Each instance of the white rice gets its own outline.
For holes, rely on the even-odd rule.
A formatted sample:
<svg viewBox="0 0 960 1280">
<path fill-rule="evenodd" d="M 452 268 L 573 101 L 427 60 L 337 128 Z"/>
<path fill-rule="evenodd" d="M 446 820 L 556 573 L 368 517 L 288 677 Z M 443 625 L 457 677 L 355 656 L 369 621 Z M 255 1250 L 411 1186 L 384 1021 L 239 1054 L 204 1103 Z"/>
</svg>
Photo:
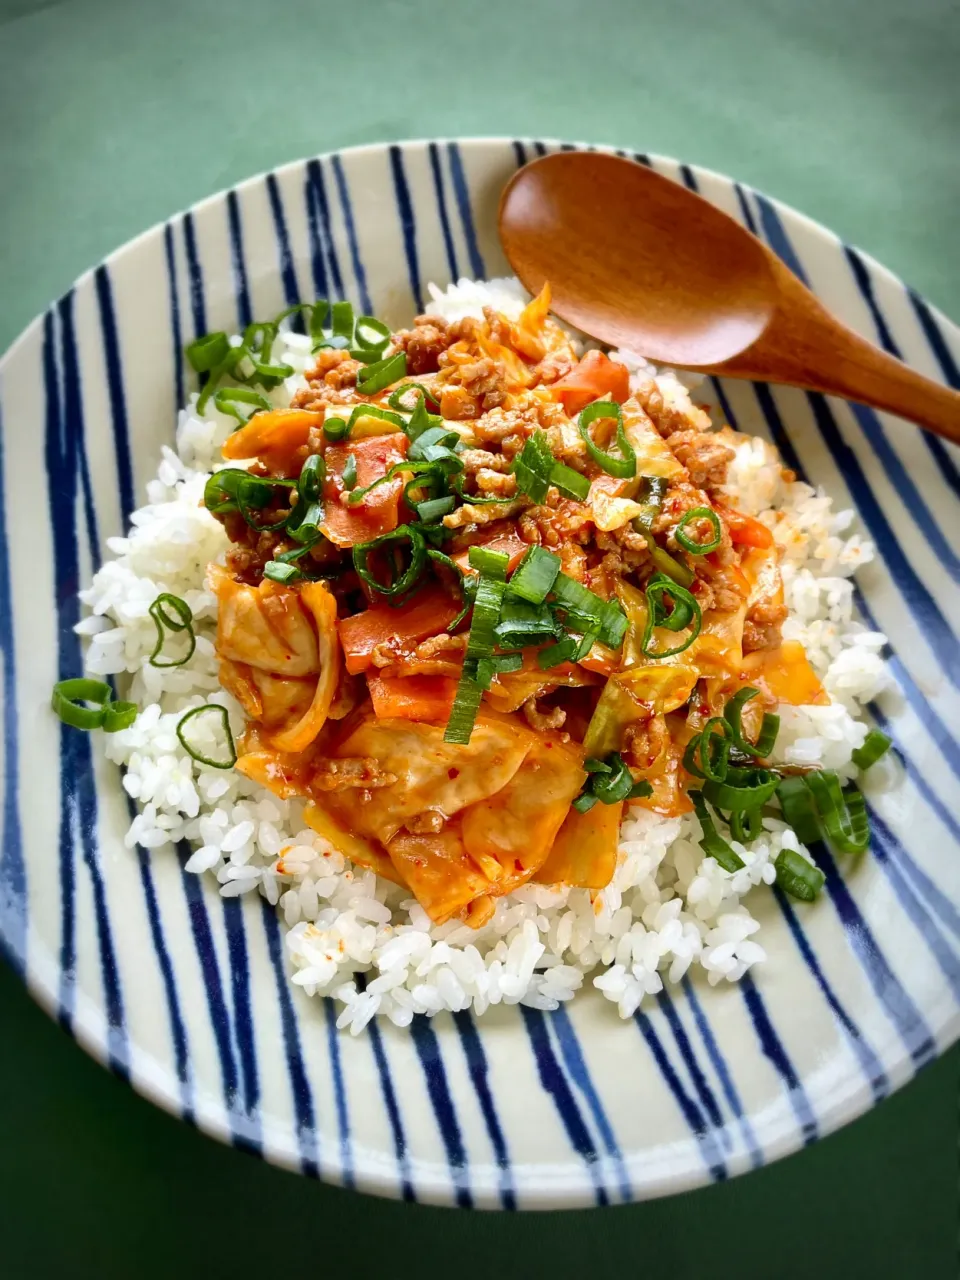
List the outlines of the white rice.
<svg viewBox="0 0 960 1280">
<path fill-rule="evenodd" d="M 123 786 L 139 807 L 125 842 L 153 850 L 184 839 L 195 848 L 186 870 L 215 877 L 223 897 L 260 893 L 282 913 L 293 982 L 310 995 L 331 995 L 343 1005 L 337 1025 L 358 1033 L 374 1015 L 404 1026 L 418 1013 L 471 1009 L 478 1014 L 501 1001 L 550 1010 L 573 997 L 587 979 L 628 1018 L 645 998 L 699 966 L 713 983 L 734 981 L 767 957 L 744 899 L 757 886 L 774 881 L 774 860 L 784 846 L 805 854 L 791 828 L 766 818 L 762 837 L 748 846 L 735 845 L 746 866 L 731 875 L 700 851 L 696 818 L 667 819 L 633 806 L 623 824 L 617 870 L 603 892 L 529 884 L 498 902 L 490 923 L 476 931 L 456 920 L 437 927 L 406 892 L 351 864 L 303 823 L 301 801 L 282 801 L 238 773 L 199 765 L 180 746 L 174 730 L 185 709 L 211 701 L 226 708 L 235 734 L 243 730 L 244 714 L 219 684 L 214 650 L 216 599 L 203 583 L 207 563 L 223 556 L 228 544 L 222 526 L 199 505 L 205 482 L 235 421 L 209 407 L 199 416 L 194 395 L 179 417 L 176 452 L 167 448 L 127 536 L 107 541 L 112 555 L 80 597 L 91 612 L 76 629 L 90 640 L 86 663 L 90 674 L 128 676 L 130 696 L 142 709 L 132 728 L 103 738 L 108 757 L 123 767 Z M 739 445 L 728 483 L 738 507 L 765 520 L 784 551 L 783 574 L 790 615 L 783 636 L 801 641 L 832 699 L 830 706 L 784 707 L 777 751 L 784 763 L 819 763 L 849 775 L 851 754 L 866 734 L 858 709 L 888 683 L 880 634 L 866 630 L 853 616 L 851 573 L 874 555 L 872 545 L 852 530 L 853 512 L 833 513 L 830 498 L 802 483 L 785 483 L 772 446 L 752 438 Z M 185 598 L 196 619 L 197 651 L 187 666 L 161 671 L 148 663 L 157 636 L 148 608 L 160 591 Z M 450 318 L 480 314 L 486 304 L 516 316 L 528 298 L 516 280 L 460 281 L 443 292 L 431 284 L 431 310 Z M 310 363 L 309 340 L 286 332 L 284 358 L 299 372 L 271 395 L 279 406 L 305 383 L 301 372 Z M 193 721 L 213 757 L 219 754 L 214 716 Z M 657 376 L 679 396 L 689 380 L 668 371 Z M 631 353 L 619 353 L 638 371 L 650 368 Z"/>
</svg>

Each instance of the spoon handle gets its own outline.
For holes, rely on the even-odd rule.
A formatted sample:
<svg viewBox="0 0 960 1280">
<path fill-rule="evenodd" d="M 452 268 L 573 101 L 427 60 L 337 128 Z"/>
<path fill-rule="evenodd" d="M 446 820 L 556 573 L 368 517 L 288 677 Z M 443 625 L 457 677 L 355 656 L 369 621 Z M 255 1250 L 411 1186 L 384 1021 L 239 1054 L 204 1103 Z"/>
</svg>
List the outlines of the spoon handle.
<svg viewBox="0 0 960 1280">
<path fill-rule="evenodd" d="M 902 417 L 960 445 L 960 393 L 929 379 L 883 351 L 837 321 L 799 281 L 778 265 L 781 302 L 760 338 L 751 347 L 724 364 L 722 372 L 752 379 L 785 383 L 857 401 Z"/>
</svg>

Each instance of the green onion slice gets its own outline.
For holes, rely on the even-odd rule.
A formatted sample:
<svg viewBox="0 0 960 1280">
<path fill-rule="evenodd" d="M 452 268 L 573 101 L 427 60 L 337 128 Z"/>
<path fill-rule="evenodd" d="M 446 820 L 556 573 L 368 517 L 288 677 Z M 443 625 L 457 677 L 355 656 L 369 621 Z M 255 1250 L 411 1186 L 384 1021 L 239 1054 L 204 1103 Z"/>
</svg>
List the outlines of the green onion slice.
<svg viewBox="0 0 960 1280">
<path fill-rule="evenodd" d="M 466 594 L 464 573 L 456 562 L 444 553 L 429 547 L 426 553 L 430 560 L 448 570 L 454 575 L 463 603 L 462 609 L 447 627 L 447 631 L 451 634 L 456 631 L 471 609 L 473 602 Z"/>
<path fill-rule="evenodd" d="M 575 661 L 580 643 L 576 637 L 566 636 L 560 641 L 541 650 L 537 655 L 538 664 L 541 670 L 547 670 L 568 661 Z"/>
<path fill-rule="evenodd" d="M 129 701 L 110 701 L 104 704 L 102 726 L 104 732 L 111 733 L 123 730 L 131 726 L 134 722 L 138 713 L 137 704 Z"/>
<path fill-rule="evenodd" d="M 348 346 L 353 340 L 355 323 L 352 304 L 348 301 L 341 300 L 333 303 L 331 310 L 331 328 L 332 336 L 345 339 Z"/>
<path fill-rule="evenodd" d="M 408 457 L 412 460 L 432 460 L 443 455 L 431 454 L 429 450 L 439 448 L 448 453 L 452 452 L 451 446 L 459 443 L 460 437 L 458 433 L 442 426 L 434 426 L 426 429 L 413 440 L 408 451 Z M 461 463 L 459 469 L 463 469 Z"/>
<path fill-rule="evenodd" d="M 718 782 L 725 778 L 728 770 L 729 753 L 731 744 L 727 736 L 728 725 L 721 717 L 714 717 L 707 721 L 702 731 L 690 740 L 683 757 L 683 767 L 697 778 Z"/>
<path fill-rule="evenodd" d="M 357 389 L 362 395 L 370 395 L 389 386 L 403 378 L 406 373 L 406 352 L 400 351 L 385 359 L 368 364 L 358 372 Z"/>
<path fill-rule="evenodd" d="M 407 424 L 399 414 L 375 405 L 363 403 L 356 406 L 353 410 L 347 424 L 347 435 L 350 435 L 357 420 L 363 417 L 372 417 L 388 422 L 399 430 L 405 430 Z"/>
<path fill-rule="evenodd" d="M 762 806 L 758 805 L 750 808 L 732 810 L 729 815 L 729 823 L 733 839 L 743 844 L 749 843 L 759 838 L 763 831 L 762 820 Z"/>
<path fill-rule="evenodd" d="M 820 829 L 813 797 L 802 776 L 785 776 L 779 783 L 777 793 L 786 823 L 791 827 L 802 844 L 809 846 L 820 839 Z"/>
<path fill-rule="evenodd" d="M 582 410 L 578 419 L 578 428 L 591 459 L 605 472 L 619 478 L 633 478 L 636 474 L 637 468 L 636 455 L 626 435 L 620 404 L 612 401 L 597 401 Z M 616 422 L 616 441 L 620 454 L 607 453 L 595 444 L 589 430 L 592 423 L 604 418 L 613 418 Z"/>
<path fill-rule="evenodd" d="M 454 495 L 445 496 L 431 499 L 415 504 L 415 508 L 421 521 L 428 523 L 437 521 L 454 510 L 456 503 Z"/>
<path fill-rule="evenodd" d="M 745 865 L 742 859 L 727 841 L 720 836 L 713 821 L 702 793 L 693 788 L 688 794 L 694 806 L 702 831 L 700 846 L 707 855 L 713 857 L 724 870 L 732 873 Z"/>
<path fill-rule="evenodd" d="M 516 477 L 518 490 L 528 496 L 536 503 L 542 503 L 546 498 L 551 482 L 551 476 L 555 463 L 546 433 L 538 428 L 532 433 L 515 459 L 510 470 Z"/>
<path fill-rule="evenodd" d="M 430 388 L 418 382 L 408 381 L 400 384 L 389 396 L 387 402 L 392 409 L 408 412 L 418 404 L 425 404 L 429 402 L 433 412 L 438 414 L 441 408 L 440 401 Z M 413 406 L 404 403 L 403 397 L 412 392 L 418 393 Z"/>
<path fill-rule="evenodd" d="M 341 477 L 344 488 L 348 490 L 353 490 L 356 488 L 358 476 L 357 469 L 357 463 L 355 455 L 351 453 L 348 455 L 344 465 Z"/>
<path fill-rule="evenodd" d="M 104 721 L 105 707 L 112 695 L 112 690 L 106 682 L 81 677 L 62 680 L 53 686 L 51 702 L 52 709 L 64 723 L 72 727 L 88 731 L 101 727 Z M 84 703 L 95 704 L 85 707 Z"/>
<path fill-rule="evenodd" d="M 760 807 L 772 797 L 779 784 L 779 777 L 765 769 L 738 770 L 730 767 L 722 781 L 708 779 L 704 781 L 702 790 L 704 796 L 714 807 L 723 811 L 739 811 Z M 732 780 L 738 775 L 743 775 L 736 781 Z"/>
<path fill-rule="evenodd" d="M 190 607 L 185 600 L 171 593 L 160 593 L 151 604 L 148 611 L 155 624 L 157 635 L 156 643 L 148 660 L 150 665 L 160 669 L 179 667 L 188 662 L 195 652 L 196 646 L 196 638 L 193 628 L 193 615 Z M 174 661 L 159 660 L 159 656 L 163 650 L 166 630 L 173 633 L 188 632 L 189 647 L 186 655 Z"/>
<path fill-rule="evenodd" d="M 217 410 L 236 419 L 243 426 L 257 412 L 270 410 L 272 406 L 268 400 L 258 392 L 251 389 L 239 387 L 220 388 L 214 395 L 214 403 Z M 245 415 L 235 406 L 238 404 L 248 404 L 254 406 L 253 412 Z"/>
<path fill-rule="evenodd" d="M 230 348 L 228 336 L 225 332 L 219 331 L 199 336 L 185 347 L 185 354 L 193 369 L 199 373 L 210 373 L 227 358 Z"/>
<path fill-rule="evenodd" d="M 821 829 L 826 837 L 840 853 L 857 854 L 864 852 L 869 844 L 869 824 L 865 804 L 860 793 L 852 789 L 843 790 L 838 775 L 832 771 L 813 771 L 805 775 L 805 781 L 816 802 Z"/>
<path fill-rule="evenodd" d="M 368 542 L 355 545 L 352 550 L 354 568 L 364 584 L 369 590 L 388 597 L 404 595 L 419 579 L 426 565 L 427 553 L 422 533 L 413 525 L 400 525 L 395 529 Z M 392 577 L 386 582 L 381 581 L 370 568 L 370 557 L 375 554 L 382 554 L 386 556 Z M 403 565 L 402 553 L 405 545 L 408 549 L 409 561 Z"/>
<path fill-rule="evenodd" d="M 323 430 L 324 434 L 329 441 L 334 442 L 340 441 L 346 437 L 348 432 L 348 424 L 344 419 L 335 416 L 325 418 L 323 425 Z"/>
<path fill-rule="evenodd" d="M 555 462 L 550 472 L 549 483 L 555 486 L 563 496 L 572 499 L 582 501 L 587 498 L 590 487 L 590 480 L 579 472 L 560 462 Z"/>
<path fill-rule="evenodd" d="M 462 744 L 469 742 L 484 687 L 478 675 L 478 664 L 492 656 L 496 627 L 506 588 L 505 580 L 481 573 L 478 581 L 462 676 L 458 685 L 452 710 L 444 735 L 444 741 Z"/>
<path fill-rule="evenodd" d="M 483 689 L 488 689 L 494 677 L 502 674 L 516 671 L 521 669 L 523 665 L 523 656 L 519 653 L 496 654 L 478 660 L 476 666 L 476 679 Z"/>
<path fill-rule="evenodd" d="M 391 334 L 390 330 L 383 322 L 372 316 L 363 315 L 356 318 L 354 333 L 354 342 L 357 347 L 367 350 L 382 350 L 390 340 Z"/>
<path fill-rule="evenodd" d="M 599 801 L 598 797 L 590 791 L 584 791 L 572 801 L 572 807 L 578 812 L 582 814 L 590 811 Z"/>
<path fill-rule="evenodd" d="M 325 464 L 321 454 L 312 454 L 304 461 L 297 483 L 297 488 L 300 499 L 308 503 L 318 500 L 321 496 L 325 475 Z"/>
<path fill-rule="evenodd" d="M 300 570 L 293 564 L 288 561 L 281 561 L 273 559 L 264 564 L 263 573 L 264 577 L 281 584 L 297 580 L 303 576 Z"/>
<path fill-rule="evenodd" d="M 651 578 L 646 589 L 648 612 L 645 628 L 640 647 L 643 654 L 652 659 L 659 659 L 676 655 L 688 648 L 699 635 L 702 619 L 700 605 L 692 594 L 679 584 L 659 572 Z M 682 643 L 672 648 L 657 650 L 650 648 L 655 627 L 661 627 L 672 632 L 677 632 L 689 627 L 691 632 Z M 672 602 L 672 610 L 668 613 L 665 606 L 666 599 Z"/>
<path fill-rule="evenodd" d="M 746 754 L 766 758 L 771 752 L 775 744 L 780 724 L 780 716 L 770 713 L 764 713 L 759 734 L 755 743 L 751 743 L 744 735 L 741 722 L 743 705 L 759 695 L 759 690 L 753 687 L 745 687 L 732 696 L 725 705 L 723 713 L 733 745 Z"/>
<path fill-rule="evenodd" d="M 590 788 L 595 796 L 604 804 L 612 804 L 625 800 L 629 797 L 634 785 L 633 779 L 627 766 L 619 753 L 615 752 L 606 758 L 610 766 L 610 772 L 595 774 L 591 780 Z"/>
<path fill-rule="evenodd" d="M 525 553 L 517 568 L 510 579 L 509 590 L 511 594 L 538 605 L 542 603 L 553 588 L 560 571 L 561 561 L 559 557 L 539 546 L 531 546 Z"/>
<path fill-rule="evenodd" d="M 470 546 L 468 553 L 468 559 L 471 567 L 488 576 L 501 580 L 505 580 L 509 559 L 509 554 L 481 546 Z"/>
<path fill-rule="evenodd" d="M 582 631 L 596 630 L 601 643 L 612 649 L 617 649 L 621 646 L 628 624 L 626 616 L 618 600 L 605 601 L 598 595 L 565 574 L 559 572 L 552 589 L 553 601 L 556 606 L 566 612 L 568 626 Z"/>
<path fill-rule="evenodd" d="M 238 757 L 230 728 L 227 710 L 219 704 L 208 703 L 187 711 L 181 718 L 176 727 L 176 734 L 185 751 L 196 761 L 211 767 L 224 770 L 232 768 L 236 763 Z M 186 735 L 186 727 L 191 721 L 206 713 L 215 713 L 220 719 L 222 732 L 225 736 L 230 758 L 226 760 L 218 760 L 204 754 L 191 744 Z"/>
<path fill-rule="evenodd" d="M 645 509 L 633 519 L 633 526 L 636 532 L 651 534 L 653 523 L 661 511 L 668 486 L 666 478 L 655 476 L 643 476 L 641 480 L 642 490 L 637 500 Z"/>
<path fill-rule="evenodd" d="M 678 545 L 690 554 L 697 556 L 702 556 L 716 551 L 722 543 L 722 530 L 719 518 L 711 508 L 703 506 L 686 511 L 674 531 L 674 537 Z M 714 535 L 706 542 L 699 542 L 688 535 L 685 531 L 687 524 L 702 518 L 710 523 Z"/>
<path fill-rule="evenodd" d="M 496 639 L 502 648 L 520 648 L 542 645 L 546 640 L 560 639 L 564 633 L 553 617 L 551 610 L 544 604 L 538 606 L 508 595 L 503 602 L 496 628 Z"/>
<path fill-rule="evenodd" d="M 633 799 L 648 798 L 653 795 L 653 786 L 648 780 L 640 780 L 635 782 L 627 799 Z"/>
<path fill-rule="evenodd" d="M 852 761 L 860 770 L 865 771 L 882 758 L 888 751 L 892 744 L 892 740 L 887 734 L 873 728 L 868 733 L 862 745 L 852 752 Z"/>
<path fill-rule="evenodd" d="M 812 901 L 817 897 L 826 879 L 823 872 L 794 850 L 783 848 L 774 861 L 776 872 L 776 883 L 783 891 L 802 901 Z"/>
</svg>

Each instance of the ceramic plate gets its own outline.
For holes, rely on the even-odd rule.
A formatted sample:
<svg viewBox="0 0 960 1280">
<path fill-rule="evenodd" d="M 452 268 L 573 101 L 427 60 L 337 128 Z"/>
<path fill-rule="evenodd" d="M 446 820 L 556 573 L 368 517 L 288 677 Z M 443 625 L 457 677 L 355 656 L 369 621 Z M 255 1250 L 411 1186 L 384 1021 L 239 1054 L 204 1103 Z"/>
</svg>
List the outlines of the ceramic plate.
<svg viewBox="0 0 960 1280">
<path fill-rule="evenodd" d="M 272 313 L 300 297 L 340 296 L 396 322 L 422 309 L 427 282 L 505 273 L 494 221 L 500 189 L 517 165 L 552 148 L 536 142 L 473 141 L 372 146 L 294 163 L 212 198 L 130 243 L 82 279 L 28 329 L 0 363 L 0 643 L 4 687 L 0 931 L 8 956 L 38 1000 L 96 1057 L 149 1098 L 216 1137 L 290 1168 L 379 1194 L 447 1204 L 521 1208 L 603 1204 L 668 1193 L 752 1169 L 815 1140 L 885 1097 L 955 1039 L 960 1029 L 960 828 L 956 819 L 960 715 L 958 454 L 938 440 L 884 414 L 798 391 L 726 381 L 712 388 L 732 424 L 774 438 L 787 464 L 857 513 L 879 556 L 857 579 L 861 617 L 890 636 L 897 689 L 870 712 L 894 738 L 907 774 L 900 794 L 873 812 L 874 850 L 858 865 L 825 863 L 827 890 L 813 910 L 758 893 L 750 908 L 762 918 L 769 961 L 735 987 L 688 981 L 626 1022 L 593 990 L 554 1014 L 501 1006 L 478 1021 L 465 1014 L 416 1020 L 409 1031 L 372 1024 L 357 1038 L 335 1031 L 332 1004 L 306 999 L 288 983 L 277 915 L 258 900 L 220 898 L 169 850 L 138 854 L 123 847 L 130 816 L 118 776 L 86 734 L 62 730 L 47 706 L 53 681 L 80 672 L 77 595 L 141 498 L 190 385 L 181 350 L 194 335 Z M 665 159 L 634 157 L 694 189 L 755 231 L 853 328 L 932 377 L 960 386 L 960 332 L 889 273 L 804 217 L 728 179 Z"/>
</svg>

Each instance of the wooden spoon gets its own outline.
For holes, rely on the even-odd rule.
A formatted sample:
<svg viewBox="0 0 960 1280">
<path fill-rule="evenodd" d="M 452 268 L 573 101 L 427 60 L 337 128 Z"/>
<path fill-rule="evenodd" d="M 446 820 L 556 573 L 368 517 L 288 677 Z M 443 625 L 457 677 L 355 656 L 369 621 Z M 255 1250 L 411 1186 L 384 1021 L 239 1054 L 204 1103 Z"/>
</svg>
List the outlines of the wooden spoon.
<svg viewBox="0 0 960 1280">
<path fill-rule="evenodd" d="M 596 152 L 559 152 L 529 163 L 513 176 L 500 197 L 499 230 L 505 253 L 521 282 L 535 295 L 548 280 L 552 291 L 552 309 L 565 320 L 609 345 L 626 347 L 656 362 L 733 377 L 784 383 L 841 396 L 889 411 L 960 444 L 960 394 L 920 375 L 842 325 L 761 241 L 698 195 L 639 164 Z"/>
</svg>

